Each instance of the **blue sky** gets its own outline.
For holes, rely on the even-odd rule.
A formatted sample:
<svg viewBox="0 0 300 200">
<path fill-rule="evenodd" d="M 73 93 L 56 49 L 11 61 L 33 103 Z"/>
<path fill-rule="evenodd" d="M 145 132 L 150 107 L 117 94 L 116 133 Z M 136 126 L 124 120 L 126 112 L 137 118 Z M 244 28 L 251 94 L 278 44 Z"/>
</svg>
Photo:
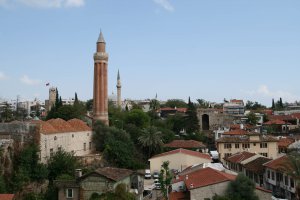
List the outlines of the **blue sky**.
<svg viewBox="0 0 300 200">
<path fill-rule="evenodd" d="M 224 98 L 229 99 L 233 98 L 255 100 L 270 106 L 271 99 L 282 97 L 284 101 L 300 100 L 299 74 L 300 70 L 300 0 L 128 0 L 0 0 L 0 98 L 14 99 L 19 94 L 22 99 L 33 99 L 37 97 L 43 100 L 48 97 L 48 88 L 44 85 L 48 82 L 59 89 L 60 94 L 64 98 L 72 97 L 76 91 L 80 99 L 86 100 L 92 98 L 93 74 L 93 57 L 99 32 L 101 28 L 106 39 L 109 56 L 109 94 L 116 90 L 117 69 L 121 74 L 123 98 L 139 99 L 152 98 L 157 94 L 160 100 L 175 98 L 187 100 L 190 95 L 192 99 L 203 98 L 207 100 L 221 102 Z"/>
</svg>

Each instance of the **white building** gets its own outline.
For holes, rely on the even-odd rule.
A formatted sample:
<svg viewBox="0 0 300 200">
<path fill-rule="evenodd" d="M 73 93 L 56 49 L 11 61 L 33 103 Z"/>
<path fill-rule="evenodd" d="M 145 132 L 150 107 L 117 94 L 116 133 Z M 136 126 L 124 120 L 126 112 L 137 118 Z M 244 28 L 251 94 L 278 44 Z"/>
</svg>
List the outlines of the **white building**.
<svg viewBox="0 0 300 200">
<path fill-rule="evenodd" d="M 33 121 L 32 123 L 38 124 L 38 130 L 36 135 L 36 139 L 40 147 L 40 159 L 43 164 L 56 152 L 61 149 L 67 152 L 73 152 L 75 156 L 85 156 L 91 153 L 93 149 L 92 138 L 92 131 L 90 127 L 86 125 L 86 123 L 78 119 L 74 119 L 67 121 L 60 119 L 53 119 L 46 121 Z"/>
</svg>

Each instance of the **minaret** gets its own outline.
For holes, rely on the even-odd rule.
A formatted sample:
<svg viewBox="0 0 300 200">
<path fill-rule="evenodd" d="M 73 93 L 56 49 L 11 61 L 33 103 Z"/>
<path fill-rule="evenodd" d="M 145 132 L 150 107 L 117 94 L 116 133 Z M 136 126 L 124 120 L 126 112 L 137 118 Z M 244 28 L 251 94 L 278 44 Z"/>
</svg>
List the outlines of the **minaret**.
<svg viewBox="0 0 300 200">
<path fill-rule="evenodd" d="M 118 69 L 117 82 L 117 86 L 116 84 L 117 90 L 117 105 L 120 109 L 122 104 L 121 97 L 121 83 L 119 70 Z"/>
<path fill-rule="evenodd" d="M 108 59 L 108 55 L 106 52 L 105 48 L 106 44 L 102 33 L 101 31 L 97 42 L 97 51 L 94 55 L 94 84 L 93 97 L 94 95 L 93 102 L 93 120 L 95 121 L 99 120 L 103 122 L 104 124 L 109 125 L 108 114 L 108 97 L 107 86 L 108 81 L 107 77 Z"/>
</svg>

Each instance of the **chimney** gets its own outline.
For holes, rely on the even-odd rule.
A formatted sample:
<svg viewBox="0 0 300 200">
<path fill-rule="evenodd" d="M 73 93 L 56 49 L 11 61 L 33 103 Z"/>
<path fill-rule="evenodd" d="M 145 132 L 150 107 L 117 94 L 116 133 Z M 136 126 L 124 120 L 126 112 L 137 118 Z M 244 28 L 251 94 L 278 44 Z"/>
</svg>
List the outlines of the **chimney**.
<svg viewBox="0 0 300 200">
<path fill-rule="evenodd" d="M 186 175 L 186 179 L 187 181 L 189 177 L 187 176 L 189 175 Z"/>
<path fill-rule="evenodd" d="M 194 185 L 192 184 L 190 184 L 190 188 L 193 189 L 194 187 Z"/>
<path fill-rule="evenodd" d="M 82 169 L 75 169 L 75 176 L 76 178 L 80 178 L 82 175 Z"/>
</svg>

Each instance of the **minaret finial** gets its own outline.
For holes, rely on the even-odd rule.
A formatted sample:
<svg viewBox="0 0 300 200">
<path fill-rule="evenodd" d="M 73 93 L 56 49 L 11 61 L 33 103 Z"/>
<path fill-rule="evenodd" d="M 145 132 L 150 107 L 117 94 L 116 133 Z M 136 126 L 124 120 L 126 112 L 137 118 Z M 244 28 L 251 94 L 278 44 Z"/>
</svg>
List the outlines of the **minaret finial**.
<svg viewBox="0 0 300 200">
<path fill-rule="evenodd" d="M 105 41 L 101 30 L 100 28 L 100 33 L 97 43 L 105 43 Z"/>
<path fill-rule="evenodd" d="M 120 76 L 119 69 L 118 70 L 117 80 L 120 80 Z"/>
</svg>

